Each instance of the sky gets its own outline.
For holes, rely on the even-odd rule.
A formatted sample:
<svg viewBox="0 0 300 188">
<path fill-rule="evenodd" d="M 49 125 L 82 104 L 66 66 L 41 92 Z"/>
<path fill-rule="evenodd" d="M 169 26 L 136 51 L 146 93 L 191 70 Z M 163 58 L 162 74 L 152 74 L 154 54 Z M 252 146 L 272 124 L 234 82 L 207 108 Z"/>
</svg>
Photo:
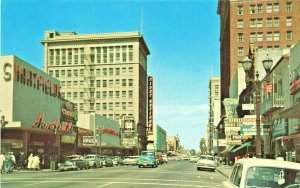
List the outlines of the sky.
<svg viewBox="0 0 300 188">
<path fill-rule="evenodd" d="M 151 53 L 148 57 L 148 75 L 154 77 L 154 122 L 167 131 L 167 135 L 179 136 L 182 145 L 187 149 L 199 150 L 200 137 L 206 138 L 206 127 L 208 120 L 208 86 L 211 75 L 219 76 L 220 48 L 219 42 L 220 28 L 219 17 L 217 13 L 217 0 L 175 0 L 171 1 L 163 0 L 131 1 L 99 0 L 1 0 L 1 55 L 15 55 L 38 68 L 43 69 L 43 46 L 39 43 L 44 37 L 44 31 L 50 30 L 65 31 L 75 31 L 80 34 L 138 31 L 142 33 Z"/>
</svg>

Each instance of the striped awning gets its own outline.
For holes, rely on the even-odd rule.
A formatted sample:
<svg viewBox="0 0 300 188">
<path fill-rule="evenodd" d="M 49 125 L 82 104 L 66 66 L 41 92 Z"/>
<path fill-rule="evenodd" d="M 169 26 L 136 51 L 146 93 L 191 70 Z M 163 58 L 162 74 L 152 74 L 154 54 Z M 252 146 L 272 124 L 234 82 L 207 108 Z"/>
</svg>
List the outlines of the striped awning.
<svg viewBox="0 0 300 188">
<path fill-rule="evenodd" d="M 230 145 L 228 146 L 221 152 L 220 153 L 220 154 L 224 154 L 229 152 L 236 146 L 234 145 Z"/>
<path fill-rule="evenodd" d="M 243 144 L 236 148 L 231 151 L 234 152 L 235 152 L 245 147 L 247 147 L 251 145 L 251 143 L 249 142 L 247 142 Z"/>
</svg>

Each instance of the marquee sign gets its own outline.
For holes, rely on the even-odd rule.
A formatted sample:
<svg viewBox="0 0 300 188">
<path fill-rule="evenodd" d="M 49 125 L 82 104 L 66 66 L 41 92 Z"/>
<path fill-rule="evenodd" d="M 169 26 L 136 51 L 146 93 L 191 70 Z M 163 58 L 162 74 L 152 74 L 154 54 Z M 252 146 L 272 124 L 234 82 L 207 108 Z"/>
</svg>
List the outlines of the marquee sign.
<svg viewBox="0 0 300 188">
<path fill-rule="evenodd" d="M 154 107 L 153 103 L 154 105 L 153 90 L 153 84 L 154 80 L 153 82 L 153 77 L 149 76 L 148 79 L 148 131 L 152 132 L 153 130 L 154 116 L 153 111 L 154 113 L 153 107 Z"/>
</svg>

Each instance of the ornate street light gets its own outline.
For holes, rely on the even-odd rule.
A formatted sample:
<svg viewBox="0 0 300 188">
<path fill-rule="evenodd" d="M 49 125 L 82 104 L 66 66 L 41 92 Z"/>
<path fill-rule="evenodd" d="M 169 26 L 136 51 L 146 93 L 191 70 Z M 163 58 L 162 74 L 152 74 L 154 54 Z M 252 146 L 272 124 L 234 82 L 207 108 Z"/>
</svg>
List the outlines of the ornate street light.
<svg viewBox="0 0 300 188">
<path fill-rule="evenodd" d="M 252 80 L 249 75 L 251 70 L 254 71 L 254 63 L 253 60 L 252 60 L 247 57 L 242 61 L 241 60 L 242 66 L 243 68 L 246 73 L 246 83 L 251 82 L 253 82 L 254 86 L 255 95 L 256 101 L 255 99 L 256 109 L 256 156 L 259 158 L 263 157 L 262 156 L 261 140 L 260 125 L 260 95 L 261 81 L 258 79 L 259 75 L 258 70 L 256 73 L 256 80 L 253 78 Z M 268 78 L 271 69 L 273 62 L 273 60 L 269 58 L 268 54 L 266 59 L 262 61 L 264 69 L 265 69 Z M 267 79 L 267 83 L 268 81 L 270 79 Z M 253 69 L 250 68 L 252 68 L 253 66 Z"/>
</svg>

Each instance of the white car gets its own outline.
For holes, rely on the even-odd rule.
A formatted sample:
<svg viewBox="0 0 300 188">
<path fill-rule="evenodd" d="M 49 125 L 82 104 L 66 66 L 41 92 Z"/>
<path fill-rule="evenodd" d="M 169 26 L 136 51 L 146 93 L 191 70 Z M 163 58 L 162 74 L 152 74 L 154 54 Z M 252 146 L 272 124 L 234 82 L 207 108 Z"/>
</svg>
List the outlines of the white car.
<svg viewBox="0 0 300 188">
<path fill-rule="evenodd" d="M 127 156 L 129 157 L 125 157 L 124 161 L 123 159 L 123 164 L 126 165 L 136 165 L 140 157 L 141 156 Z"/>
<path fill-rule="evenodd" d="M 164 154 L 162 155 L 163 161 L 164 163 L 168 163 L 168 159 L 166 154 Z"/>
<path fill-rule="evenodd" d="M 194 156 L 192 157 L 191 157 L 189 161 L 191 162 L 189 163 L 198 163 L 196 162 L 200 159 L 198 157 Z"/>
<path fill-rule="evenodd" d="M 267 159 L 260 159 L 249 158 L 245 159 L 241 159 L 236 162 L 234 166 L 231 174 L 226 182 L 222 182 L 225 187 L 236 188 L 267 188 L 265 187 L 272 188 L 300 188 L 300 164 L 298 163 L 279 160 Z"/>
<path fill-rule="evenodd" d="M 215 171 L 216 165 L 215 161 L 213 156 L 209 155 L 201 155 L 198 161 L 197 162 L 197 170 L 205 169 L 209 169 L 210 170 Z"/>
</svg>

